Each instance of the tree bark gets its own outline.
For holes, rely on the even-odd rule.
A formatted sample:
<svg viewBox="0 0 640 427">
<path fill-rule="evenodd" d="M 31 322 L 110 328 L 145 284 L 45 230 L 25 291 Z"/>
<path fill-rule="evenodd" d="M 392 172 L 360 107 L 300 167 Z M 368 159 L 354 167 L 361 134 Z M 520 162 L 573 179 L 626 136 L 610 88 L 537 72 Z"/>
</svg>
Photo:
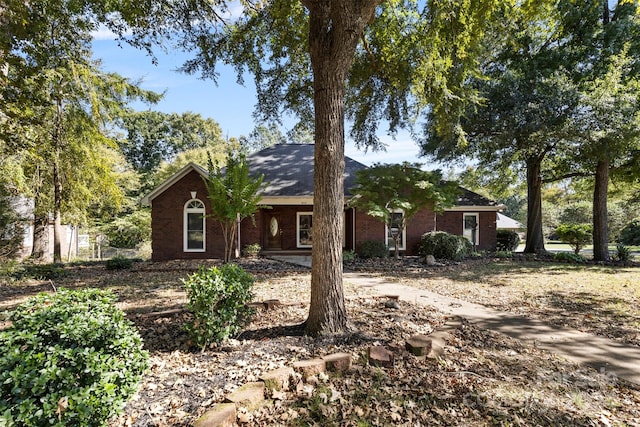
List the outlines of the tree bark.
<svg viewBox="0 0 640 427">
<path fill-rule="evenodd" d="M 528 196 L 527 219 L 527 232 L 524 253 L 535 254 L 541 254 L 546 252 L 544 245 L 544 239 L 542 223 L 542 200 L 541 191 L 542 187 L 541 168 L 542 159 L 537 156 L 527 159 L 527 184 Z"/>
<path fill-rule="evenodd" d="M 593 197 L 593 259 L 596 261 L 605 261 L 609 260 L 609 254 L 608 245 L 609 241 L 608 218 L 608 208 L 607 204 L 609 175 L 610 163 L 608 159 L 600 159 L 597 164 Z"/>
<path fill-rule="evenodd" d="M 348 323 L 343 291 L 342 270 L 342 228 L 344 205 L 344 99 L 346 78 L 354 57 L 356 47 L 365 27 L 372 17 L 379 0 L 302 0 L 309 11 L 310 26 L 309 35 L 309 47 L 314 79 L 315 136 L 315 153 L 312 266 L 311 279 L 311 294 L 309 314 L 305 324 L 307 333 L 315 336 L 345 332 L 348 328 Z"/>
<path fill-rule="evenodd" d="M 62 142 L 63 125 L 62 122 L 62 102 L 60 99 L 56 101 L 56 121 L 54 125 L 53 142 L 54 151 L 53 166 L 54 205 L 54 209 L 53 213 L 54 219 L 54 236 L 53 259 L 54 263 L 60 263 L 62 260 L 61 237 L 61 216 L 62 194 L 62 179 L 60 173 L 60 153 Z"/>
</svg>

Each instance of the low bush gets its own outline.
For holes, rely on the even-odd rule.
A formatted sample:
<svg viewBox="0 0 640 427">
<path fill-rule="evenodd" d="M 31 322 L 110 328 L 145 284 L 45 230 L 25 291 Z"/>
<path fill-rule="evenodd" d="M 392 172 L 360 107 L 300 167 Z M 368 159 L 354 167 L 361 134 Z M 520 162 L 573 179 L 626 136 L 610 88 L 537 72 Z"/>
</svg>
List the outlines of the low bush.
<svg viewBox="0 0 640 427">
<path fill-rule="evenodd" d="M 622 244 L 618 244 L 616 247 L 616 258 L 620 261 L 625 262 L 630 261 L 631 257 L 631 252 L 630 248 L 627 247 Z"/>
<path fill-rule="evenodd" d="M 520 243 L 520 238 L 517 232 L 510 230 L 497 230 L 497 236 L 496 251 L 507 251 L 511 252 L 515 251 L 518 247 Z"/>
<path fill-rule="evenodd" d="M 104 426 L 121 411 L 124 405 L 135 392 L 147 367 L 148 355 L 138 333 L 115 303 L 116 297 L 108 291 L 89 289 L 75 291 L 62 289 L 54 294 L 41 294 L 27 301 L 10 314 L 11 327 L 0 333 L 0 409 L 0 426 Z"/>
<path fill-rule="evenodd" d="M 421 256 L 432 255 L 437 259 L 458 260 L 462 259 L 467 256 L 472 252 L 472 244 L 464 237 L 440 231 L 435 231 L 423 234 L 418 248 L 418 252 Z"/>
<path fill-rule="evenodd" d="M 246 244 L 242 252 L 243 256 L 253 258 L 257 257 L 262 249 L 260 245 L 261 244 L 255 243 L 251 244 Z"/>
<path fill-rule="evenodd" d="M 497 251 L 494 253 L 494 257 L 499 258 L 512 258 L 513 256 L 513 252 L 509 251 Z"/>
<path fill-rule="evenodd" d="M 387 245 L 382 241 L 374 240 L 365 241 L 360 244 L 357 250 L 358 256 L 365 259 L 374 258 L 383 258 L 388 257 L 389 253 L 389 249 Z"/>
<path fill-rule="evenodd" d="M 187 324 L 186 328 L 193 341 L 204 351 L 209 344 L 222 341 L 238 333 L 249 321 L 253 311 L 247 304 L 252 301 L 254 278 L 242 268 L 234 264 L 226 264 L 220 267 L 203 268 L 183 280 L 186 290 L 188 299 L 187 308 L 192 312 L 194 319 Z"/>
<path fill-rule="evenodd" d="M 15 268 L 12 273 L 12 277 L 18 280 L 28 278 L 38 280 L 53 280 L 62 277 L 66 274 L 63 264 L 54 263 L 50 264 L 36 264 L 24 263 Z"/>
<path fill-rule="evenodd" d="M 637 219 L 624 226 L 620 234 L 619 242 L 625 245 L 640 245 L 640 219 Z"/>
<path fill-rule="evenodd" d="M 352 262 L 355 260 L 356 256 L 355 252 L 351 250 L 343 250 L 342 256 L 343 260 L 343 262 Z"/>
<path fill-rule="evenodd" d="M 553 260 L 563 262 L 580 263 L 586 263 L 587 259 L 579 254 L 568 252 L 558 252 L 553 254 Z"/>
<path fill-rule="evenodd" d="M 574 251 L 577 256 L 582 248 L 583 248 L 592 241 L 593 226 L 590 224 L 560 224 L 556 229 L 556 234 L 561 241 L 570 245 Z"/>
<path fill-rule="evenodd" d="M 133 266 L 133 261 L 132 259 L 120 256 L 115 256 L 105 262 L 105 268 L 108 270 L 116 270 L 129 269 Z"/>
</svg>

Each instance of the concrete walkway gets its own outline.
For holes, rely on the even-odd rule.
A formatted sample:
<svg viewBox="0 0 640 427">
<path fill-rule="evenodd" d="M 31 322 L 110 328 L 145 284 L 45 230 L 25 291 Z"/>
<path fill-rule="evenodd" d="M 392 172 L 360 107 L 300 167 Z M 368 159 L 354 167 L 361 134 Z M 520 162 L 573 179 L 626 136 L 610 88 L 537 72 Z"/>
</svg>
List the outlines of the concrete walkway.
<svg viewBox="0 0 640 427">
<path fill-rule="evenodd" d="M 396 283 L 359 273 L 344 273 L 344 282 L 368 289 L 370 293 L 386 295 L 398 295 L 400 299 L 416 304 L 433 307 L 446 314 L 460 316 L 482 328 L 499 332 L 565 357 L 574 362 L 591 366 L 604 373 L 616 376 L 640 385 L 640 348 L 568 328 L 550 325 L 542 321 L 492 309 L 481 305 Z M 310 257 L 298 257 L 289 256 L 278 258 L 283 261 L 310 267 L 311 263 Z"/>
</svg>

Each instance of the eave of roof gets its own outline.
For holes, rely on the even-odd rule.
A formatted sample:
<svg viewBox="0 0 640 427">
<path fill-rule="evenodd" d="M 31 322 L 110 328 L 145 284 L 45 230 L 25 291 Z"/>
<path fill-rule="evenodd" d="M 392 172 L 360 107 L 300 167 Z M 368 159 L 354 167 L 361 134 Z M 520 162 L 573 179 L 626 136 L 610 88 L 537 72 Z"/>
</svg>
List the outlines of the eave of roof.
<svg viewBox="0 0 640 427">
<path fill-rule="evenodd" d="M 196 164 L 192 162 L 190 162 L 169 178 L 153 190 L 148 194 L 142 198 L 141 203 L 145 205 L 150 205 L 154 198 L 155 198 L 161 194 L 181 179 L 185 177 L 189 172 L 195 171 L 199 174 L 204 178 L 208 177 L 208 171 Z"/>
</svg>

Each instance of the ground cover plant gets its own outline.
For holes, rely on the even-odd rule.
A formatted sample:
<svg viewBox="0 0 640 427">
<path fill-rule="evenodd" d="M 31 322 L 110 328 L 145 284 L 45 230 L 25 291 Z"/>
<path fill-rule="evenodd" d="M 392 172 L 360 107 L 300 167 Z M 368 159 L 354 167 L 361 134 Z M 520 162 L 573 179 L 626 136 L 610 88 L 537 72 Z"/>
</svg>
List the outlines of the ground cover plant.
<svg viewBox="0 0 640 427">
<path fill-rule="evenodd" d="M 272 395 L 268 406 L 240 411 L 246 425 L 412 425 L 635 425 L 640 423 L 640 390 L 606 372 L 598 372 L 568 362 L 536 348 L 465 322 L 448 340 L 443 359 L 422 361 L 400 352 L 392 368 L 376 368 L 366 364 L 366 348 L 374 344 L 397 345 L 414 333 L 428 333 L 446 321 L 438 311 L 401 301 L 399 309 L 390 308 L 366 287 L 357 287 L 345 280 L 347 307 L 352 324 L 359 333 L 315 340 L 301 335 L 297 326 L 307 314 L 310 279 L 308 269 L 262 259 L 245 259 L 240 264 L 257 279 L 253 287 L 256 302 L 279 298 L 281 304 L 269 310 L 259 309 L 242 333 L 202 352 L 193 345 L 183 325 L 194 317 L 186 310 L 187 298 L 181 279 L 199 270 L 201 262 L 135 263 L 130 270 L 106 270 L 103 265 L 77 265 L 65 267 L 66 274 L 52 282 L 28 279 L 0 284 L 0 312 L 14 307 L 34 293 L 51 290 L 51 283 L 58 287 L 110 289 L 118 295 L 118 303 L 140 332 L 150 353 L 149 369 L 137 394 L 111 426 L 186 426 L 242 384 L 257 380 L 262 373 L 293 362 L 340 351 L 352 354 L 355 368 L 347 374 L 319 376 L 317 384 Z M 427 268 L 418 258 L 405 258 L 398 262 L 388 258 L 355 262 L 348 266 L 374 276 L 385 275 L 394 280 L 533 316 L 550 316 L 550 321 L 576 325 L 584 323 L 584 330 L 639 344 L 629 338 L 637 331 L 638 268 L 561 264 L 547 262 L 479 259 Z M 11 322 L 0 314 L 0 329 L 8 327 Z M 220 264 L 211 260 L 204 263 L 207 267 Z"/>
</svg>

